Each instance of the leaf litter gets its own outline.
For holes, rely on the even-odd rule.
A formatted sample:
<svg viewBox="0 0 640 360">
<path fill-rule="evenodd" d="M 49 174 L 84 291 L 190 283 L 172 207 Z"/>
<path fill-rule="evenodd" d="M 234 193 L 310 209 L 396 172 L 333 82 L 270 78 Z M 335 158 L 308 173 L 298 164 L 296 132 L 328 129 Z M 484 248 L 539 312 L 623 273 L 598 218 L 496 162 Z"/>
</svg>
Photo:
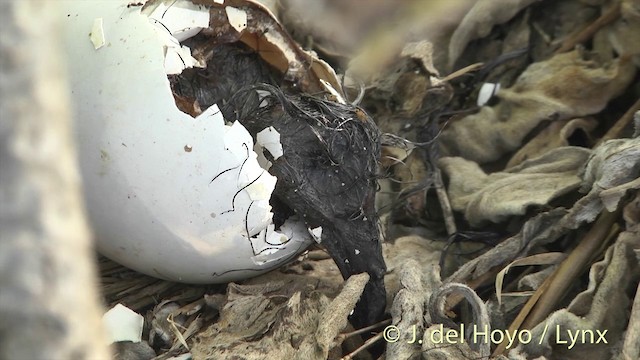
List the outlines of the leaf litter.
<svg viewBox="0 0 640 360">
<path fill-rule="evenodd" d="M 178 284 L 147 277 L 100 258 L 104 300 L 110 306 L 121 303 L 146 316 L 142 345 L 116 343 L 116 354 L 120 359 L 283 359 L 440 359 L 498 358 L 521 359 L 634 359 L 640 357 L 640 214 L 640 92 L 637 69 L 640 63 L 640 2 L 631 0 L 510 1 L 374 3 L 382 9 L 393 9 L 391 19 L 373 27 L 374 8 L 359 17 L 360 2 L 317 1 L 325 16 L 314 16 L 297 1 L 285 1 L 269 10 L 255 1 L 193 1 L 211 8 L 211 26 L 188 45 L 195 59 L 210 65 L 208 69 L 190 69 L 170 79 L 179 108 L 195 117 L 202 106 L 218 103 L 227 117 L 243 118 L 251 132 L 273 125 L 286 138 L 284 115 L 306 119 L 304 144 L 315 142 L 329 154 L 325 161 L 343 164 L 343 169 L 371 172 L 354 193 L 362 213 L 331 208 L 312 222 L 343 242 L 321 242 L 288 265 L 264 275 L 235 284 L 200 286 Z M 355 144 L 373 140 L 371 149 L 360 154 L 379 165 L 343 158 L 330 139 L 338 139 L 343 134 Z M 485 82 L 501 86 L 481 108 L 477 104 L 478 92 Z M 345 254 L 354 244 L 372 263 L 344 265 L 359 258 Z M 238 59 L 231 72 L 221 68 L 220 54 Z M 304 169 L 303 159 L 290 169 L 271 158 L 277 172 Z M 456 342 L 437 341 L 439 333 L 457 331 Z M 368 189 L 376 180 L 381 185 L 374 203 Z M 362 236 L 384 240 L 379 247 L 357 239 Z M 305 22 L 291 20 L 296 12 L 306 14 Z M 488 332 L 474 339 L 473 325 Z M 284 199 L 292 199 L 289 188 L 280 190 Z M 297 205 L 285 201 L 283 213 Z M 396 329 L 400 340 L 394 339 L 387 329 Z M 353 222 L 363 218 L 371 219 L 358 227 Z M 336 21 L 350 23 L 344 26 L 326 26 Z M 320 201 L 304 209 L 322 209 Z M 581 335 L 571 344 L 569 334 Z M 529 334 L 530 339 L 508 335 Z M 504 334 L 502 340 L 487 334 Z"/>
</svg>

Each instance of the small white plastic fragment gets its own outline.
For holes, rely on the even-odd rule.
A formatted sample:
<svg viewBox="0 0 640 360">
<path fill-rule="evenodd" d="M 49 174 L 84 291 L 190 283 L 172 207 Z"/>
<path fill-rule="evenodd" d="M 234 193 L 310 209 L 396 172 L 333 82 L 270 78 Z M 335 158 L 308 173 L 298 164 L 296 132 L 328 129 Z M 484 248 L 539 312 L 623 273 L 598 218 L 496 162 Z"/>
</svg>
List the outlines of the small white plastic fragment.
<svg viewBox="0 0 640 360">
<path fill-rule="evenodd" d="M 247 27 L 247 15 L 245 11 L 229 6 L 228 5 L 225 9 L 229 23 L 236 31 L 241 32 Z"/>
<path fill-rule="evenodd" d="M 214 2 L 220 4 L 224 4 L 224 0 L 214 0 Z"/>
<path fill-rule="evenodd" d="M 280 134 L 274 127 L 270 126 L 260 131 L 257 135 L 257 143 L 266 149 L 273 156 L 274 160 L 276 160 L 283 155 L 283 149 L 282 145 L 280 141 Z"/>
<path fill-rule="evenodd" d="M 111 342 L 130 341 L 136 343 L 141 341 L 142 331 L 143 331 L 144 317 L 121 304 L 118 304 L 104 314 L 102 320 L 108 335 L 111 339 Z"/>
<path fill-rule="evenodd" d="M 500 89 L 500 83 L 484 83 L 481 87 L 478 95 L 477 104 L 480 107 L 485 105 Z"/>
<path fill-rule="evenodd" d="M 104 46 L 106 42 L 104 33 L 103 22 L 103 18 L 96 18 L 94 20 L 90 34 L 90 39 L 93 45 L 96 50 Z"/>
</svg>

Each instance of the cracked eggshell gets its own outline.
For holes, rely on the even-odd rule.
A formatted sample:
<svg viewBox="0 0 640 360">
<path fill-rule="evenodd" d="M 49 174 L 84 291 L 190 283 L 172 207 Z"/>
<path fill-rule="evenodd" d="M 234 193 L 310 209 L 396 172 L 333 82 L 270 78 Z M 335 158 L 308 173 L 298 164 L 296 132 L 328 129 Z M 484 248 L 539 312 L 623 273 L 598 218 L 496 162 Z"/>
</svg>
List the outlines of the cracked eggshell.
<svg viewBox="0 0 640 360">
<path fill-rule="evenodd" d="M 303 224 L 291 218 L 278 230 L 273 227 L 270 198 L 277 180 L 258 164 L 252 137 L 240 123 L 226 125 L 215 104 L 195 119 L 177 109 L 170 88 L 165 69 L 166 46 L 147 15 L 140 13 L 140 7 L 127 7 L 129 1 L 67 1 L 58 3 L 59 14 L 63 19 L 64 48 L 68 56 L 68 71 L 75 121 L 79 157 L 88 211 L 99 252 L 130 268 L 163 279 L 193 283 L 215 283 L 233 281 L 254 276 L 272 269 L 293 258 L 312 241 Z M 97 18 L 101 18 L 105 44 L 97 50 L 87 35 Z M 178 26 L 183 35 L 185 26 Z"/>
</svg>

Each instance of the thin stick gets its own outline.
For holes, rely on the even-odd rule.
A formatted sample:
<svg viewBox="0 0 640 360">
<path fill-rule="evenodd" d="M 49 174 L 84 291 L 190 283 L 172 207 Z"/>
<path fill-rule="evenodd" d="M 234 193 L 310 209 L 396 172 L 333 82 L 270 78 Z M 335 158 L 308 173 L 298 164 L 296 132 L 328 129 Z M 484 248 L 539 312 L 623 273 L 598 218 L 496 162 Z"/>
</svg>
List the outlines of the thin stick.
<svg viewBox="0 0 640 360">
<path fill-rule="evenodd" d="M 446 228 L 448 235 L 456 234 L 457 230 L 450 202 L 444 186 L 440 169 L 436 166 L 433 176 L 434 185 L 443 213 Z"/>
<path fill-rule="evenodd" d="M 377 328 L 384 326 L 390 325 L 392 320 L 393 319 L 388 319 L 383 321 L 382 321 L 364 328 L 359 329 L 348 333 L 339 334 L 337 338 L 337 342 L 340 343 L 346 339 L 353 336 L 358 335 Z"/>
<path fill-rule="evenodd" d="M 367 340 L 364 344 L 349 354 L 348 354 L 341 358 L 341 360 L 349 360 L 353 359 L 354 356 L 363 351 L 374 344 L 376 342 L 383 338 L 383 332 L 381 332 Z"/>
<path fill-rule="evenodd" d="M 619 3 L 611 7 L 607 12 L 606 12 L 584 29 L 581 31 L 568 37 L 563 43 L 561 47 L 556 50 L 556 54 L 562 53 L 573 49 L 577 45 L 586 41 L 592 37 L 597 31 L 616 20 L 620 15 L 620 7 Z"/>
<path fill-rule="evenodd" d="M 592 226 L 588 233 L 584 236 L 582 240 L 571 253 L 545 281 L 529 300 L 509 327 L 509 332 L 514 332 L 519 329 L 530 329 L 541 322 L 555 309 L 567 290 L 579 275 L 585 270 L 592 255 L 611 234 L 611 230 L 620 210 L 611 213 L 605 211 Z M 494 351 L 493 356 L 501 355 L 506 350 L 507 342 L 502 342 Z"/>
<path fill-rule="evenodd" d="M 480 63 L 475 63 L 467 66 L 461 69 L 459 69 L 441 79 L 440 80 L 444 82 L 454 79 L 470 72 L 476 71 L 484 66 L 484 63 L 478 62 Z"/>
<path fill-rule="evenodd" d="M 560 265 L 557 269 L 549 287 L 523 323 L 523 328 L 528 329 L 532 328 L 546 318 L 554 309 L 566 291 L 580 274 L 585 270 L 592 255 L 600 246 L 603 241 L 606 240 L 617 217 L 617 212 L 612 213 L 606 212 L 602 214 L 582 240 L 571 253 Z"/>
<path fill-rule="evenodd" d="M 555 273 L 552 273 L 539 287 L 531 297 L 527 301 L 511 324 L 508 331 L 514 332 L 515 331 L 522 328 L 522 324 L 525 320 L 542 295 L 546 292 L 550 285 Z M 506 349 L 508 343 L 503 341 L 503 342 L 499 344 L 493 352 L 492 357 L 496 357 L 503 354 Z"/>
</svg>

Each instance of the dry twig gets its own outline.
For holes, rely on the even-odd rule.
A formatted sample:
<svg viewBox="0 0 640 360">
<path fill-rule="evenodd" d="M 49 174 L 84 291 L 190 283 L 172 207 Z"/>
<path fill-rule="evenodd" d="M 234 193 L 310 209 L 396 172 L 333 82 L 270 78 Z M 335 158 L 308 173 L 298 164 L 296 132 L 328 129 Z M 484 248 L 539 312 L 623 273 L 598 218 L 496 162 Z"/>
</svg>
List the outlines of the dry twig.
<svg viewBox="0 0 640 360">
<path fill-rule="evenodd" d="M 563 43 L 560 48 L 556 49 L 556 54 L 566 52 L 572 49 L 577 45 L 586 41 L 592 37 L 597 31 L 616 20 L 620 15 L 620 4 L 618 2 L 597 19 L 584 29 L 568 37 Z"/>
<path fill-rule="evenodd" d="M 519 329 L 530 329 L 542 321 L 553 311 L 568 289 L 575 280 L 586 268 L 593 254 L 610 235 L 615 221 L 620 211 L 603 213 L 594 223 L 589 232 L 585 234 L 582 240 L 571 253 L 559 266 L 556 270 L 538 289 L 525 305 L 509 328 L 510 333 Z M 502 342 L 494 351 L 493 356 L 498 356 L 506 350 L 507 342 Z"/>
</svg>

